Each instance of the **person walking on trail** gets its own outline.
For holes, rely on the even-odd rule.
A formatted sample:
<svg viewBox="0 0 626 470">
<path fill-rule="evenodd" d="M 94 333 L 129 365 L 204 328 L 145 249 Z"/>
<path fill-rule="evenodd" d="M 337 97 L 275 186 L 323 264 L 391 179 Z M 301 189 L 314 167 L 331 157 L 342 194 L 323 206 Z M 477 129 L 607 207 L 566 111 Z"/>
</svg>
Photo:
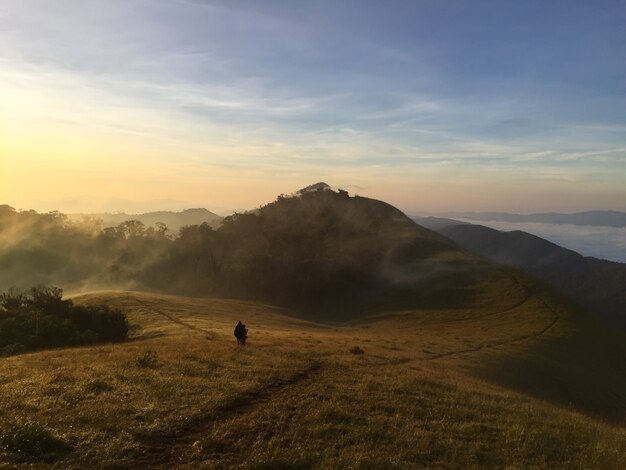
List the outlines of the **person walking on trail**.
<svg viewBox="0 0 626 470">
<path fill-rule="evenodd" d="M 244 345 L 246 344 L 247 334 L 248 331 L 244 324 L 240 321 L 239 320 L 234 330 L 234 336 L 236 337 L 238 345 Z"/>
</svg>

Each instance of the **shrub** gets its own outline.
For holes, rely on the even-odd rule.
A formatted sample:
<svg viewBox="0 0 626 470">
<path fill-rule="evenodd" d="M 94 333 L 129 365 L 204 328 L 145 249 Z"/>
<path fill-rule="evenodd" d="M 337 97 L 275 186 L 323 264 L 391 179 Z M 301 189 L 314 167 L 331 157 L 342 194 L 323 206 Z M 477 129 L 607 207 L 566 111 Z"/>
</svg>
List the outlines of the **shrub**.
<svg viewBox="0 0 626 470">
<path fill-rule="evenodd" d="M 0 354 L 9 355 L 31 350 L 98 343 L 123 341 L 128 338 L 129 325 L 125 315 L 120 311 L 112 309 L 106 305 L 75 306 L 71 300 L 62 300 L 62 290 L 52 287 L 38 287 L 23 291 L 14 288 L 0 295 Z"/>
<path fill-rule="evenodd" d="M 94 379 L 85 384 L 85 390 L 91 393 L 98 394 L 112 391 L 114 388 L 113 386 L 102 380 Z"/>
<path fill-rule="evenodd" d="M 135 358 L 135 363 L 138 367 L 145 368 L 156 368 L 158 365 L 158 360 L 156 351 L 149 350 L 144 353 L 140 355 Z"/>
<path fill-rule="evenodd" d="M 71 446 L 54 436 L 49 429 L 33 421 L 14 422 L 8 425 L 0 434 L 0 448 L 7 452 L 14 453 L 26 458 L 39 457 L 52 457 L 56 455 L 67 453 L 71 450 Z"/>
<path fill-rule="evenodd" d="M 12 355 L 19 354 L 26 351 L 26 347 L 20 343 L 10 343 L 0 349 L 0 355 L 3 356 L 8 356 Z"/>
</svg>

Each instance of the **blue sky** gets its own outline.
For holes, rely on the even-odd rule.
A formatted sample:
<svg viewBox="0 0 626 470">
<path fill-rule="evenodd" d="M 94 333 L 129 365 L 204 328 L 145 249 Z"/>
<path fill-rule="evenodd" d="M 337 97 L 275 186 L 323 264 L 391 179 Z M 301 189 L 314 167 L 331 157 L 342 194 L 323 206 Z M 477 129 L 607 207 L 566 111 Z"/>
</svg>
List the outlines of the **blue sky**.
<svg viewBox="0 0 626 470">
<path fill-rule="evenodd" d="M 405 1 L 376 2 L 274 1 L 56 1 L 4 0 L 0 5 L 0 96 L 5 104 L 1 112 L 3 201 L 22 207 L 96 210 L 114 198 L 149 210 L 158 204 L 237 208 L 254 206 L 318 180 L 392 202 L 408 212 L 433 212 L 449 210 L 570 211 L 593 209 L 626 210 L 626 3 L 607 1 Z"/>
</svg>

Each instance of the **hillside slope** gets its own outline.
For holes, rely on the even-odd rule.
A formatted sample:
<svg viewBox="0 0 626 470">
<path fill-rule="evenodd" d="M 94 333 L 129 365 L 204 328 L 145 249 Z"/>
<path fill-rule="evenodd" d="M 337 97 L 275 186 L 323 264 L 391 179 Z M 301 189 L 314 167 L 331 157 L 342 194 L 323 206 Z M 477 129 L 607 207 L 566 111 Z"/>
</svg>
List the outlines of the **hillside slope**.
<svg viewBox="0 0 626 470">
<path fill-rule="evenodd" d="M 583 256 L 571 250 L 566 249 L 539 237 L 520 231 L 504 232 L 478 225 L 463 224 L 442 227 L 438 231 L 464 248 L 492 260 L 521 270 L 544 281 L 604 318 L 622 326 L 626 327 L 626 265 L 619 263 Z"/>
<path fill-rule="evenodd" d="M 586 319 L 557 297 L 520 277 L 510 276 L 490 285 L 463 308 L 410 310 L 381 314 L 340 326 L 297 320 L 293 312 L 262 304 L 221 299 L 188 298 L 136 292 L 99 292 L 73 298 L 77 304 L 104 302 L 127 311 L 136 339 L 126 344 L 51 351 L 0 359 L 0 444 L 0 461 L 12 468 L 94 468 L 358 468 L 623 468 L 626 464 L 626 400 L 625 339 Z M 250 328 L 249 346 L 237 348 L 231 331 L 239 318 Z M 9 436 L 32 436 L 26 443 Z M 46 444 L 36 448 L 28 442 Z"/>
</svg>

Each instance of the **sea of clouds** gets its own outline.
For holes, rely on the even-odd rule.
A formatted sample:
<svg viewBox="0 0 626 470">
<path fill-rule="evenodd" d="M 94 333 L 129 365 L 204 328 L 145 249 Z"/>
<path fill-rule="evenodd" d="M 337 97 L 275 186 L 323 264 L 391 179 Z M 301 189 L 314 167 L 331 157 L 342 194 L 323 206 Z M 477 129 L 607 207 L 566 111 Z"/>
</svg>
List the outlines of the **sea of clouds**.
<svg viewBox="0 0 626 470">
<path fill-rule="evenodd" d="M 592 256 L 597 258 L 626 263 L 626 227 L 585 226 L 566 224 L 553 224 L 529 222 L 482 221 L 467 219 L 461 219 L 474 224 L 483 225 L 503 231 L 511 231 L 518 230 L 528 232 L 586 256 Z"/>
</svg>

